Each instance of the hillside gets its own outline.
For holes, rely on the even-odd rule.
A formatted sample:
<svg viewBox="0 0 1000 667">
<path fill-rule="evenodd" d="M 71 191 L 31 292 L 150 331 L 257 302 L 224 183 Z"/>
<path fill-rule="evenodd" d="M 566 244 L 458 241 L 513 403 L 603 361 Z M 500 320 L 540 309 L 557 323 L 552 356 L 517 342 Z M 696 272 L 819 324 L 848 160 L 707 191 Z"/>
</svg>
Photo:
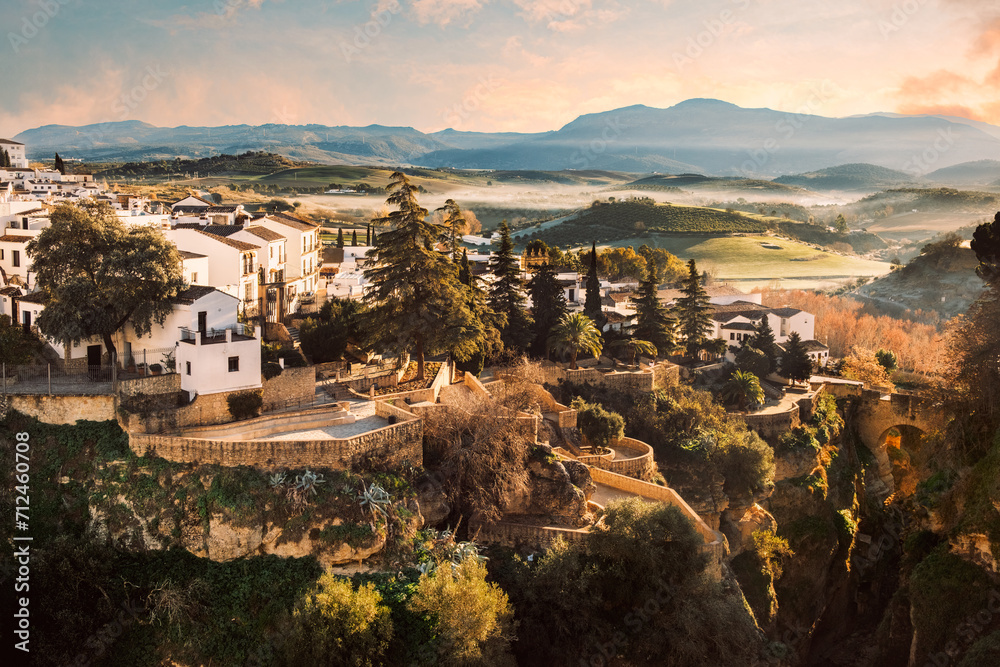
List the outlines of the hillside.
<svg viewBox="0 0 1000 667">
<path fill-rule="evenodd" d="M 1000 181 L 1000 160 L 987 159 L 963 163 L 936 170 L 928 174 L 926 178 L 937 183 L 958 187 L 983 186 L 996 187 Z"/>
<path fill-rule="evenodd" d="M 690 174 L 686 173 L 675 175 L 657 175 L 646 177 L 629 182 L 615 189 L 626 190 L 646 190 L 651 191 L 674 192 L 681 188 L 686 188 L 696 190 L 711 190 L 716 191 L 725 190 L 749 192 L 770 192 L 792 196 L 806 194 L 802 188 L 786 185 L 776 181 L 757 179 L 712 177 L 699 174 Z"/>
<path fill-rule="evenodd" d="M 989 213 L 1000 209 L 1000 194 L 986 192 L 961 190 L 941 187 L 943 188 L 901 188 L 891 189 L 868 196 L 858 201 L 854 206 L 861 210 L 872 210 L 889 205 L 897 209 L 901 207 L 925 211 L 967 212 L 976 213 Z"/>
<path fill-rule="evenodd" d="M 96 172 L 95 177 L 151 178 L 190 175 L 196 173 L 202 176 L 252 176 L 269 174 L 286 169 L 304 165 L 277 154 L 264 152 L 248 152 L 240 155 L 220 155 L 193 160 L 181 159 L 146 162 L 131 162 L 106 168 Z"/>
<path fill-rule="evenodd" d="M 858 296 L 876 301 L 883 310 L 904 309 L 937 312 L 944 320 L 968 311 L 969 306 L 983 291 L 983 281 L 974 274 L 978 263 L 972 249 L 958 245 L 958 236 L 923 247 L 923 253 L 914 258 L 905 266 L 859 289 Z"/>
<path fill-rule="evenodd" d="M 800 174 L 781 176 L 775 179 L 774 182 L 820 191 L 874 191 L 914 183 L 913 176 L 904 172 L 865 163 L 851 163 Z"/>
</svg>

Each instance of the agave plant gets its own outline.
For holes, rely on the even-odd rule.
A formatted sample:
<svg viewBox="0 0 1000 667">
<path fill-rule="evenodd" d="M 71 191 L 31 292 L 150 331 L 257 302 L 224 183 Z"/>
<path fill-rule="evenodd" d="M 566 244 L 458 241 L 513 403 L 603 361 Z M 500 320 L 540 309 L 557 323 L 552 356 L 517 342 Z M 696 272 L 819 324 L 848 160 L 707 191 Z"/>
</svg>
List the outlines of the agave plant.
<svg viewBox="0 0 1000 667">
<path fill-rule="evenodd" d="M 295 489 L 304 495 L 308 494 L 317 495 L 316 485 L 324 483 L 323 475 L 312 472 L 308 469 L 303 473 L 296 476 L 295 485 Z"/>
<path fill-rule="evenodd" d="M 272 489 L 276 489 L 284 485 L 286 478 L 286 472 L 272 473 L 269 478 L 269 482 Z"/>
<path fill-rule="evenodd" d="M 362 481 L 362 490 L 358 492 L 357 498 L 362 508 L 367 508 L 372 513 L 373 520 L 377 514 L 387 517 L 388 513 L 386 507 L 391 504 L 391 498 L 388 493 L 377 483 L 373 483 L 369 486 Z"/>
</svg>

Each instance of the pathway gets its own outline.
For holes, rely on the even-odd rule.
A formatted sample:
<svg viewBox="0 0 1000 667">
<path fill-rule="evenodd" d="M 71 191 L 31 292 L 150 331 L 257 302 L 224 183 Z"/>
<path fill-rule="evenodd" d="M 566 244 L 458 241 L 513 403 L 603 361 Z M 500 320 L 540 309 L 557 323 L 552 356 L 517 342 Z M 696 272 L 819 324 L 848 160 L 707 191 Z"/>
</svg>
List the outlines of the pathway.
<svg viewBox="0 0 1000 667">
<path fill-rule="evenodd" d="M 287 441 L 292 440 L 306 441 L 311 440 L 344 439 L 379 429 L 389 425 L 386 419 L 375 415 L 375 403 L 371 401 L 352 401 L 349 407 L 350 413 L 354 415 L 356 419 L 355 423 L 335 425 L 316 429 L 299 430 L 287 432 L 265 438 L 267 440 Z"/>
</svg>

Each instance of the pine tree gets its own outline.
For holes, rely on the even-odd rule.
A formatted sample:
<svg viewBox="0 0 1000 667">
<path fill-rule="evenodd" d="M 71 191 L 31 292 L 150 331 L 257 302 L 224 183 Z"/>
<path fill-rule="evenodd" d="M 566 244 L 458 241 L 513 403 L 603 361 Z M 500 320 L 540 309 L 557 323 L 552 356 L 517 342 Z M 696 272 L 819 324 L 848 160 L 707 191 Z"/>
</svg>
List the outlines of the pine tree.
<svg viewBox="0 0 1000 667">
<path fill-rule="evenodd" d="M 453 259 L 457 260 L 458 242 L 459 238 L 466 228 L 467 222 L 458 204 L 452 199 L 448 199 L 440 210 L 444 212 L 444 224 L 449 230 L 448 238 L 451 255 Z"/>
<path fill-rule="evenodd" d="M 339 227 L 336 248 L 344 248 L 345 246 L 344 240 L 343 229 Z"/>
<path fill-rule="evenodd" d="M 352 244 L 353 248 L 358 246 L 357 231 L 353 229 L 352 234 Z"/>
<path fill-rule="evenodd" d="M 703 286 L 694 259 L 688 261 L 688 277 L 683 280 L 681 289 L 683 296 L 678 299 L 676 308 L 678 315 L 680 331 L 684 338 L 685 351 L 689 357 L 695 357 L 699 350 L 703 348 L 707 340 L 706 334 L 711 325 L 710 302 L 706 291 Z"/>
<path fill-rule="evenodd" d="M 755 329 L 755 333 L 746 341 L 745 345 L 748 345 L 761 351 L 768 360 L 766 371 L 760 377 L 765 377 L 777 370 L 780 351 L 776 344 L 774 333 L 770 325 L 768 316 L 765 314 Z"/>
<path fill-rule="evenodd" d="M 12 166 L 10 157 L 8 152 L 5 148 L 2 153 L 2 158 L 0 158 L 0 167 L 8 168 Z"/>
<path fill-rule="evenodd" d="M 596 242 L 593 242 L 589 268 L 586 279 L 585 294 L 584 312 L 594 323 L 599 323 L 603 320 L 601 303 L 600 284 L 597 272 L 597 259 Z"/>
<path fill-rule="evenodd" d="M 562 285 L 557 281 L 555 269 L 549 264 L 544 264 L 538 268 L 528 284 L 528 291 L 531 297 L 532 303 L 533 326 L 534 338 L 531 348 L 532 355 L 540 357 L 548 355 L 548 340 L 554 327 L 562 320 L 567 311 L 567 305 L 564 291 Z"/>
<path fill-rule="evenodd" d="M 467 254 L 467 250 L 463 249 L 462 258 L 459 265 L 459 279 L 461 283 L 467 286 L 472 286 L 473 277 L 469 260 Z"/>
<path fill-rule="evenodd" d="M 812 362 L 802 342 L 798 332 L 792 332 L 784 346 L 785 351 L 780 363 L 780 374 L 795 383 L 808 380 L 812 373 Z"/>
<path fill-rule="evenodd" d="M 54 169 L 60 173 L 60 174 L 65 175 L 65 167 L 62 159 L 57 152 L 55 153 L 54 164 Z"/>
<path fill-rule="evenodd" d="M 364 273 L 371 286 L 363 298 L 368 308 L 365 325 L 370 346 L 382 352 L 401 353 L 409 349 L 416 358 L 418 378 L 424 378 L 424 355 L 451 351 L 457 359 L 468 358 L 482 347 L 489 334 L 486 324 L 468 308 L 468 290 L 458 281 L 458 267 L 448 256 L 437 251 L 435 245 L 444 232 L 442 227 L 427 220 L 427 210 L 419 206 L 416 197 L 417 189 L 402 172 L 393 172 L 388 187 L 387 204 L 398 208 L 374 222 L 388 227 L 376 239 L 369 256 L 371 263 Z"/>
<path fill-rule="evenodd" d="M 499 230 L 500 235 L 499 248 L 490 258 L 490 269 L 495 279 L 489 289 L 488 302 L 491 309 L 504 318 L 505 322 L 501 329 L 501 339 L 506 350 L 519 353 L 524 352 L 532 341 L 532 321 L 525 311 L 526 303 L 524 292 L 524 284 L 520 276 L 520 266 L 513 253 L 513 245 L 506 219 L 501 224 Z"/>
<path fill-rule="evenodd" d="M 366 241 L 365 245 L 370 247 L 371 243 L 371 226 L 370 224 L 366 226 Z"/>
<path fill-rule="evenodd" d="M 655 346 L 659 354 L 668 355 L 676 345 L 675 340 L 675 331 L 678 321 L 660 301 L 657 292 L 659 278 L 656 265 L 652 263 L 647 263 L 647 269 L 645 277 L 639 288 L 639 295 L 636 301 L 637 323 L 632 332 L 636 339 L 648 341 Z"/>
</svg>

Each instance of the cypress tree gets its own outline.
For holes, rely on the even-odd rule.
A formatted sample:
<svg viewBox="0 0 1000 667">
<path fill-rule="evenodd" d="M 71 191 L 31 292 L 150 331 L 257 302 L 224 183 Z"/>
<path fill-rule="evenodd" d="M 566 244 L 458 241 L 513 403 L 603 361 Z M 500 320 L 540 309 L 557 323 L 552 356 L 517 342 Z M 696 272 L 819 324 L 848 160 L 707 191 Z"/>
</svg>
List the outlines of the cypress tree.
<svg viewBox="0 0 1000 667">
<path fill-rule="evenodd" d="M 370 224 L 366 226 L 366 233 L 365 242 L 366 246 L 370 246 L 371 244 L 371 226 Z"/>
<path fill-rule="evenodd" d="M 2 158 L 0 158 L 0 167 L 8 168 L 11 167 L 11 160 L 8 152 L 5 148 L 2 153 Z"/>
<path fill-rule="evenodd" d="M 587 274 L 585 294 L 584 313 L 599 326 L 603 322 L 599 279 L 597 273 L 597 261 L 596 242 L 593 242 L 589 269 Z"/>
<path fill-rule="evenodd" d="M 650 341 L 656 348 L 658 353 L 665 356 L 669 354 L 676 345 L 675 331 L 677 324 L 677 320 L 666 307 L 662 305 L 657 294 L 659 279 L 657 268 L 654 262 L 647 262 L 647 270 L 643 281 L 640 285 L 638 298 L 636 300 L 637 322 L 633 332 L 634 337 L 640 340 Z"/>
<path fill-rule="evenodd" d="M 711 325 L 710 308 L 710 300 L 702 284 L 695 262 L 692 258 L 688 263 L 689 274 L 682 283 L 682 297 L 678 299 L 676 307 L 681 334 L 683 335 L 686 354 L 691 357 L 695 357 L 699 350 L 703 348 L 707 340 L 706 334 Z"/>
<path fill-rule="evenodd" d="M 353 229 L 352 234 L 352 244 L 353 248 L 358 246 L 357 231 Z"/>
<path fill-rule="evenodd" d="M 65 175 L 65 167 L 62 159 L 57 152 L 55 154 L 54 163 L 54 167 L 60 174 Z"/>
<path fill-rule="evenodd" d="M 812 362 L 802 342 L 798 332 L 791 332 L 785 345 L 785 352 L 781 359 L 780 368 L 780 374 L 795 383 L 808 380 L 812 372 Z"/>
<path fill-rule="evenodd" d="M 457 260 L 458 241 L 459 237 L 468 224 L 458 204 L 452 199 L 448 199 L 442 208 L 437 210 L 443 211 L 445 215 L 444 224 L 448 229 L 449 248 L 453 259 Z"/>
<path fill-rule="evenodd" d="M 500 236 L 499 249 L 490 257 L 490 269 L 495 279 L 489 288 L 488 301 L 489 307 L 505 320 L 499 330 L 505 349 L 520 353 L 526 350 L 532 340 L 531 319 L 525 311 L 526 303 L 524 292 L 524 284 L 520 276 L 520 266 L 513 253 L 513 245 L 506 219 L 499 227 Z"/>
<path fill-rule="evenodd" d="M 343 229 L 339 228 L 338 232 L 337 243 L 336 248 L 344 248 L 345 244 L 344 245 L 344 240 Z"/>
<path fill-rule="evenodd" d="M 459 279 L 465 286 L 471 286 L 473 279 L 470 262 L 469 262 L 466 249 L 463 250 L 462 258 L 459 265 Z"/>
<path fill-rule="evenodd" d="M 539 357 L 548 355 L 548 340 L 554 327 L 559 323 L 567 312 L 567 305 L 564 291 L 562 285 L 558 282 L 554 267 L 549 264 L 543 264 L 534 274 L 528 284 L 528 289 L 532 302 L 533 326 L 534 338 L 531 348 L 532 355 Z"/>
<path fill-rule="evenodd" d="M 762 351 L 768 361 L 767 370 L 763 377 L 777 370 L 778 364 L 778 359 L 780 351 L 777 347 L 773 331 L 770 325 L 768 316 L 765 314 L 762 318 L 761 322 L 756 326 L 755 332 L 745 344 Z"/>
<path fill-rule="evenodd" d="M 363 274 L 372 285 L 363 298 L 366 304 L 365 328 L 369 344 L 381 352 L 400 353 L 410 350 L 417 360 L 417 378 L 425 378 L 425 355 L 451 351 L 457 360 L 469 358 L 489 339 L 490 333 L 484 319 L 470 310 L 468 289 L 458 281 L 458 267 L 448 256 L 437 251 L 434 246 L 444 232 L 442 226 L 426 220 L 427 210 L 419 206 L 416 197 L 417 187 L 411 184 L 405 174 L 394 171 L 389 182 L 387 204 L 398 208 L 376 222 L 387 225 L 387 229 L 377 239 L 369 254 L 370 264 Z"/>
</svg>

